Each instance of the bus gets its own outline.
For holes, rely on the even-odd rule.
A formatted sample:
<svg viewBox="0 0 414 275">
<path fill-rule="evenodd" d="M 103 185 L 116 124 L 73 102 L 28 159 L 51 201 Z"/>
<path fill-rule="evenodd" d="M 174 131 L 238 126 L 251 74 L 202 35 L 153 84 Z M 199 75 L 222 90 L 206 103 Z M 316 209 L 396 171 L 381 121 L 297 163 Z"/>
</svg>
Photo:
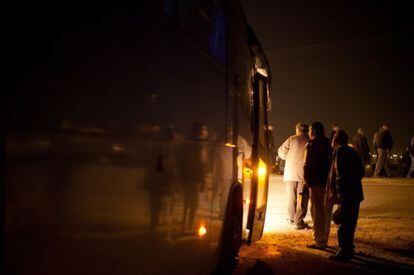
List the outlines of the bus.
<svg viewBox="0 0 414 275">
<path fill-rule="evenodd" d="M 265 218 L 269 172 L 268 120 L 271 74 L 270 67 L 259 41 L 248 24 L 239 0 L 159 0 L 130 3 L 84 3 L 80 5 L 67 1 L 16 6 L 15 50 L 19 53 L 15 58 L 16 86 L 6 99 L 5 179 L 2 185 L 2 224 L 5 274 L 204 274 L 229 272 L 241 245 L 252 243 L 262 237 Z"/>
</svg>

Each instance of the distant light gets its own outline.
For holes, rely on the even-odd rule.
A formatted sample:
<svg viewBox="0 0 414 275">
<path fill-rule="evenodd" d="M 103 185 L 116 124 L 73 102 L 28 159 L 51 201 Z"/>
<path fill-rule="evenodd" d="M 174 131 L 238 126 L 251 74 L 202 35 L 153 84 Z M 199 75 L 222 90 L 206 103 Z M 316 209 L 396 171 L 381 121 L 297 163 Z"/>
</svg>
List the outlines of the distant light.
<svg viewBox="0 0 414 275">
<path fill-rule="evenodd" d="M 118 144 L 114 144 L 112 147 L 112 150 L 116 152 L 123 152 L 125 149 L 122 145 Z"/>
<path fill-rule="evenodd" d="M 235 145 L 230 143 L 226 143 L 225 146 L 229 147 L 234 148 L 237 146 Z"/>
<path fill-rule="evenodd" d="M 249 205 L 250 203 L 250 199 L 247 199 L 243 200 L 245 204 Z"/>
<path fill-rule="evenodd" d="M 207 231 L 205 227 L 203 226 L 205 225 L 201 225 L 198 230 L 198 236 L 200 237 L 204 237 L 206 235 Z"/>
<path fill-rule="evenodd" d="M 246 228 L 244 231 L 244 237 L 243 235 L 244 238 L 248 238 L 250 231 L 250 230 Z"/>
</svg>

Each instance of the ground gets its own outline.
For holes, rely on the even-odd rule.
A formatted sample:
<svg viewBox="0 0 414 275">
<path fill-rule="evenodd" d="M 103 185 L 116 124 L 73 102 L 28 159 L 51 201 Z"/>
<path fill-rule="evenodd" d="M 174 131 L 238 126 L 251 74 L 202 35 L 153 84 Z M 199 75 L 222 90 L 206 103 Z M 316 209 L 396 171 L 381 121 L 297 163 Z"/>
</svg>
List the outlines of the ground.
<svg viewBox="0 0 414 275">
<path fill-rule="evenodd" d="M 363 181 L 365 199 L 361 206 L 361 210 L 355 240 L 357 256 L 355 260 L 350 263 L 337 263 L 327 258 L 337 250 L 336 225 L 332 226 L 329 244 L 330 248 L 326 251 L 319 251 L 306 248 L 306 244 L 312 243 L 312 230 L 304 230 L 298 231 L 286 223 L 285 207 L 286 203 L 285 192 L 281 176 L 271 176 L 269 188 L 269 198 L 266 219 L 265 233 L 261 240 L 251 246 L 243 246 L 240 252 L 240 256 L 234 274 L 296 274 L 300 273 L 313 274 L 358 274 L 362 272 L 366 274 L 401 273 L 414 273 L 414 200 L 414 180 L 401 178 L 393 179 L 374 179 L 368 178 Z M 311 219 L 308 213 L 306 220 L 311 224 Z"/>
</svg>

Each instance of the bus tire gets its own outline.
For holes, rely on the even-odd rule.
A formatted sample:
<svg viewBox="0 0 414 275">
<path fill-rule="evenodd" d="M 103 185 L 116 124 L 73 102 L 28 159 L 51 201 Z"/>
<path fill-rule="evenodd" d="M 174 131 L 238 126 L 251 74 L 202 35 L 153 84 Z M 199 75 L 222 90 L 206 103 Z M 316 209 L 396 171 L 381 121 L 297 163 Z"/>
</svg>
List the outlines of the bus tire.
<svg viewBox="0 0 414 275">
<path fill-rule="evenodd" d="M 222 238 L 222 243 L 220 256 L 220 260 L 218 268 L 214 274 L 231 274 L 231 271 L 235 268 L 236 261 L 242 241 L 242 224 L 243 212 L 242 189 L 240 184 L 235 184 L 230 193 L 229 202 L 226 213 L 227 213 L 225 220 L 224 228 Z"/>
</svg>

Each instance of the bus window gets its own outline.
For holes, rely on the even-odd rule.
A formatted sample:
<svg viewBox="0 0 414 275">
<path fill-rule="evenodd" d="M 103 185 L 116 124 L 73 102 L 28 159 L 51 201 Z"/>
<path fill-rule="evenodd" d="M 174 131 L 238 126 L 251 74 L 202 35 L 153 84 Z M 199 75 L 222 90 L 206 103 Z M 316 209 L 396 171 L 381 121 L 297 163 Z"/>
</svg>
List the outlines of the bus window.
<svg viewBox="0 0 414 275">
<path fill-rule="evenodd" d="M 194 42 L 216 60 L 223 64 L 225 63 L 226 56 L 225 55 L 226 50 L 225 35 L 225 19 L 223 7 L 221 1 L 206 1 L 198 0 L 194 1 L 186 0 L 166 0 L 164 3 L 164 11 L 165 15 L 178 25 Z"/>
</svg>

